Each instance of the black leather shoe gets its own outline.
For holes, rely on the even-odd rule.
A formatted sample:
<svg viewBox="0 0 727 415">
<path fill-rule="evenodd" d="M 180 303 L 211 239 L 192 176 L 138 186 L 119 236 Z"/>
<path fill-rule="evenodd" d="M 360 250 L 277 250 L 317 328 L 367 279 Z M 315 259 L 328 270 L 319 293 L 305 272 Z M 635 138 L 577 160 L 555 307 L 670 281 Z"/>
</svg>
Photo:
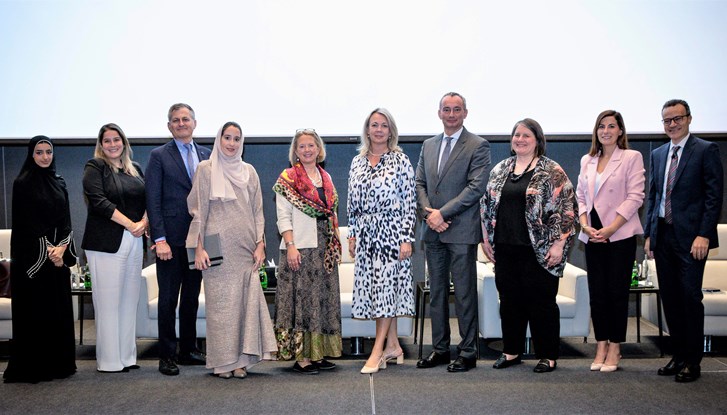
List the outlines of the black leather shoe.
<svg viewBox="0 0 727 415">
<path fill-rule="evenodd" d="M 124 368 L 126 370 L 133 370 L 140 369 L 140 366 L 135 364 Z"/>
<path fill-rule="evenodd" d="M 451 360 L 448 354 L 440 354 L 434 351 L 433 350 L 427 358 L 421 359 L 417 362 L 417 368 L 431 368 L 439 365 L 446 364 L 450 364 Z"/>
<path fill-rule="evenodd" d="M 550 361 L 547 359 L 540 359 L 540 360 L 533 370 L 536 373 L 544 373 L 551 372 L 555 370 L 557 366 L 557 362 L 553 360 L 553 366 L 551 367 L 549 363 Z"/>
<path fill-rule="evenodd" d="M 496 361 L 493 365 L 493 368 L 498 369 L 502 369 L 518 364 L 522 364 L 522 359 L 520 354 L 515 358 L 507 361 L 507 356 L 503 353 Z"/>
<path fill-rule="evenodd" d="M 663 376 L 673 376 L 679 374 L 685 366 L 685 362 L 677 362 L 672 358 L 667 365 L 663 367 L 658 370 L 658 375 Z"/>
<path fill-rule="evenodd" d="M 206 358 L 205 354 L 197 350 L 194 351 L 187 354 L 180 355 L 177 361 L 180 365 L 206 365 Z"/>
<path fill-rule="evenodd" d="M 179 374 L 179 369 L 175 362 L 171 359 L 160 359 L 159 364 L 159 372 L 165 375 L 170 376 L 175 376 Z"/>
<path fill-rule="evenodd" d="M 317 362 L 312 362 L 313 365 L 319 370 L 331 370 L 336 368 L 336 364 L 326 360 L 327 359 L 323 359 Z"/>
<path fill-rule="evenodd" d="M 682 370 L 675 376 L 675 381 L 681 383 L 693 382 L 700 377 L 701 373 L 701 369 L 699 365 L 686 364 Z"/>
<path fill-rule="evenodd" d="M 454 362 L 448 365 L 447 370 L 449 372 L 465 372 L 476 367 L 476 358 L 466 358 L 459 355 Z"/>
<path fill-rule="evenodd" d="M 293 367 L 294 371 L 299 373 L 311 375 L 317 374 L 320 372 L 315 364 L 310 364 L 304 367 L 300 366 L 298 362 L 296 362 Z"/>
</svg>

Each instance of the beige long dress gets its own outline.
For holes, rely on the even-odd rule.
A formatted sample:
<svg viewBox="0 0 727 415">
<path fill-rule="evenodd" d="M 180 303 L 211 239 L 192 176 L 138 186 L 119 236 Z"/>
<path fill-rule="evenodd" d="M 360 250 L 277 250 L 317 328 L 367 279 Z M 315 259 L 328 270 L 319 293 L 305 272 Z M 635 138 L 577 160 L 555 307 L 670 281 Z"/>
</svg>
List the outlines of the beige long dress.
<svg viewBox="0 0 727 415">
<path fill-rule="evenodd" d="M 210 161 L 202 161 L 195 174 L 193 187 L 188 200 L 189 210 L 193 217 L 187 239 L 187 247 L 195 246 L 199 235 L 220 234 L 220 243 L 223 256 L 223 264 L 203 271 L 204 286 L 206 302 L 207 346 L 207 367 L 218 373 L 230 371 L 244 366 L 248 368 L 264 359 L 269 360 L 277 349 L 273 326 L 261 286 L 258 271 L 254 264 L 253 253 L 258 241 L 264 238 L 264 220 L 259 178 L 253 167 L 244 163 L 249 172 L 249 184 L 246 189 L 234 188 L 237 199 L 232 201 L 210 200 Z"/>
</svg>

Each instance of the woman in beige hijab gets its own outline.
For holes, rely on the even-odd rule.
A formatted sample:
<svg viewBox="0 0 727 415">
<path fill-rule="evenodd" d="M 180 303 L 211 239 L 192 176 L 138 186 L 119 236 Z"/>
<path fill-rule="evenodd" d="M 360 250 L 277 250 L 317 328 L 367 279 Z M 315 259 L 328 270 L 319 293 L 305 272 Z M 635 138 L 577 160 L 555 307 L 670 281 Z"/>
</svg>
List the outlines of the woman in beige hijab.
<svg viewBox="0 0 727 415">
<path fill-rule="evenodd" d="M 240 126 L 233 122 L 227 122 L 218 132 L 210 159 L 200 163 L 194 177 L 193 186 L 187 200 L 190 213 L 193 217 L 186 243 L 187 248 L 195 248 L 194 265 L 203 272 L 207 331 L 207 368 L 213 369 L 213 374 L 225 379 L 246 377 L 248 368 L 264 359 L 272 359 L 271 354 L 277 351 L 273 327 L 258 275 L 258 269 L 265 259 L 264 222 L 259 176 L 251 165 L 242 161 L 243 138 Z M 210 254 L 205 248 L 205 242 L 212 236 L 219 236 L 222 264 L 218 266 L 211 266 Z"/>
</svg>

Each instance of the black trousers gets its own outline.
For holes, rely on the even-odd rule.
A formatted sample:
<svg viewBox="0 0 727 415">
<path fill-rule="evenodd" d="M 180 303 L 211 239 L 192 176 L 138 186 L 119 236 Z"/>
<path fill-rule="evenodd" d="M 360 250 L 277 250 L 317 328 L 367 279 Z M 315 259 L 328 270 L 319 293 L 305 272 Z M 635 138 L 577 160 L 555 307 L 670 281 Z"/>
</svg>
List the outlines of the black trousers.
<svg viewBox="0 0 727 415">
<path fill-rule="evenodd" d="M 177 348 L 176 323 L 176 310 L 179 303 L 179 348 L 182 355 L 190 353 L 196 349 L 196 323 L 202 276 L 201 271 L 189 269 L 187 256 L 185 247 L 170 246 L 173 258 L 165 262 L 157 258 L 156 263 L 157 277 L 159 289 L 158 306 L 159 356 L 163 359 L 175 357 Z"/>
<path fill-rule="evenodd" d="M 654 253 L 662 302 L 673 348 L 673 357 L 675 361 L 693 364 L 700 364 L 703 353 L 704 323 L 704 312 L 702 288 L 703 276 L 706 260 L 695 260 L 689 252 L 680 248 L 672 225 L 668 225 L 661 218 L 658 223 L 657 242 L 654 248 Z"/>
<path fill-rule="evenodd" d="M 587 267 L 591 314 L 595 337 L 597 341 L 608 341 L 621 344 L 626 338 L 629 292 L 632 271 L 636 248 L 636 237 L 634 236 L 623 240 L 606 243 L 586 243 L 585 250 Z"/>
<path fill-rule="evenodd" d="M 530 327 L 536 358 L 556 360 L 559 356 L 560 313 L 556 301 L 559 283 L 559 278 L 549 273 L 538 263 L 532 247 L 501 244 L 497 244 L 495 251 L 495 280 L 500 300 L 500 312 L 503 336 L 504 354 L 521 355 L 524 351 L 528 322 Z"/>
</svg>

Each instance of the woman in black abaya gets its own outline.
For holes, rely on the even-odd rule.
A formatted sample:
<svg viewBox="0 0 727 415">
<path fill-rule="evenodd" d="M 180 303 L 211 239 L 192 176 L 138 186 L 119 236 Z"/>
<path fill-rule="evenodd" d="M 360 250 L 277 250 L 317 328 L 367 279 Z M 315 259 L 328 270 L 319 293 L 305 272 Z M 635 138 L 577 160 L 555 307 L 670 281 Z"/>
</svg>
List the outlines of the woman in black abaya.
<svg viewBox="0 0 727 415">
<path fill-rule="evenodd" d="M 5 382 L 27 382 L 34 383 L 67 377 L 75 373 L 75 341 L 69 267 L 76 263 L 67 189 L 64 180 L 56 174 L 52 140 L 44 136 L 36 136 L 29 141 L 27 158 L 13 186 L 12 205 L 11 270 L 13 337 L 8 365 L 4 373 Z"/>
</svg>

